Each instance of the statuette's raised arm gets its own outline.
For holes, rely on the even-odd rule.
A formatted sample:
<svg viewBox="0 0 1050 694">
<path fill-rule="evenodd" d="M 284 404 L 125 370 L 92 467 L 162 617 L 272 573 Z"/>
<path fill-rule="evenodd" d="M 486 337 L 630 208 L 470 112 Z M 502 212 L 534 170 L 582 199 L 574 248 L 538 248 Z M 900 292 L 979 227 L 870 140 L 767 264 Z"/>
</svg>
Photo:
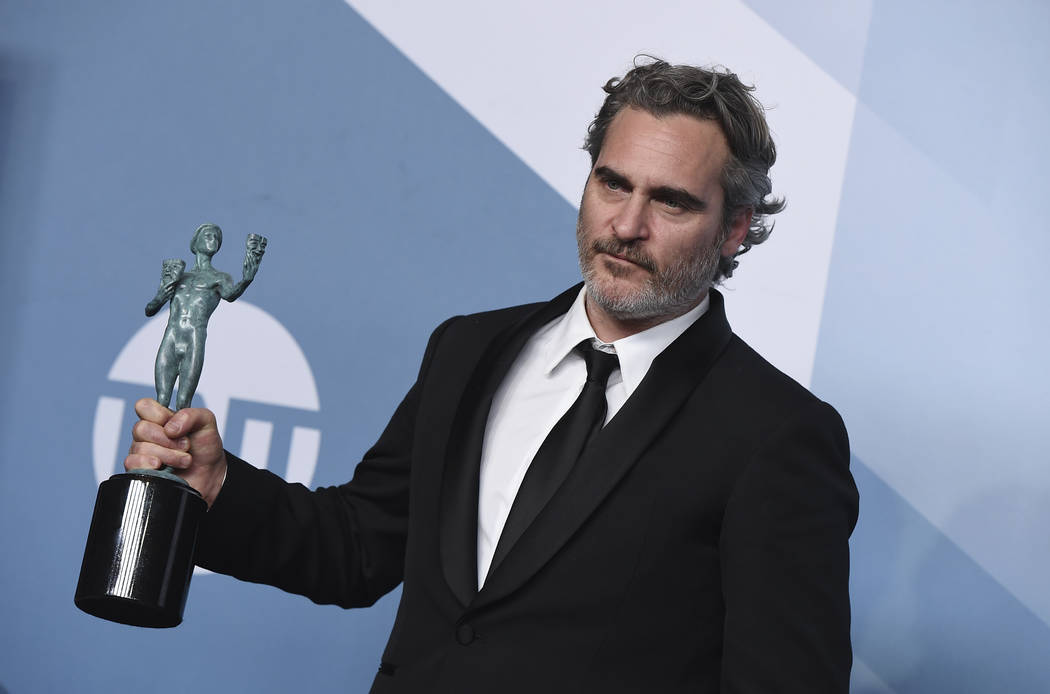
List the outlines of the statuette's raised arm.
<svg viewBox="0 0 1050 694">
<path fill-rule="evenodd" d="M 235 284 L 224 282 L 220 289 L 222 297 L 228 301 L 233 301 L 240 297 L 254 279 L 266 249 L 267 238 L 256 234 L 249 234 L 246 241 L 246 251 L 243 266 L 242 279 Z"/>
</svg>

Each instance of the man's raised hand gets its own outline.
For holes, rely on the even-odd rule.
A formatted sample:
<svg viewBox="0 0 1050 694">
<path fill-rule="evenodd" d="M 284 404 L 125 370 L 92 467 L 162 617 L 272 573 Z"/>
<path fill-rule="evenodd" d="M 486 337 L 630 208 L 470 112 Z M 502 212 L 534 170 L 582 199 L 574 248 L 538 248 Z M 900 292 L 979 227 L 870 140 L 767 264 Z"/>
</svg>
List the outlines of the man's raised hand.
<svg viewBox="0 0 1050 694">
<path fill-rule="evenodd" d="M 145 469 L 157 469 L 164 465 L 170 466 L 174 472 L 200 493 L 210 508 L 222 485 L 226 470 L 225 456 L 213 412 L 200 408 L 186 408 L 174 413 L 150 397 L 136 401 L 135 410 L 141 420 L 132 428 L 133 442 L 124 463 L 125 470 Z"/>
</svg>

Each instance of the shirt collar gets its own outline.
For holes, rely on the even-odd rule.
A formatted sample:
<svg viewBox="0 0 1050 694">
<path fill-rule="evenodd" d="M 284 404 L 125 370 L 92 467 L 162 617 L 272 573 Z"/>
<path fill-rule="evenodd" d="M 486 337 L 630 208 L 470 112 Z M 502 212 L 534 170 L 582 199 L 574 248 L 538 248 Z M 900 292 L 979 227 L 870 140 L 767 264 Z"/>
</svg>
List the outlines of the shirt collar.
<svg viewBox="0 0 1050 694">
<path fill-rule="evenodd" d="M 709 293 L 697 306 L 684 314 L 643 331 L 611 343 L 619 359 L 621 376 L 628 395 L 638 386 L 648 371 L 654 359 L 709 309 L 710 301 Z M 600 343 L 586 315 L 585 303 L 586 289 L 582 288 L 568 312 L 554 322 L 550 329 L 541 361 L 545 374 L 550 374 L 582 340 L 591 339 Z"/>
</svg>

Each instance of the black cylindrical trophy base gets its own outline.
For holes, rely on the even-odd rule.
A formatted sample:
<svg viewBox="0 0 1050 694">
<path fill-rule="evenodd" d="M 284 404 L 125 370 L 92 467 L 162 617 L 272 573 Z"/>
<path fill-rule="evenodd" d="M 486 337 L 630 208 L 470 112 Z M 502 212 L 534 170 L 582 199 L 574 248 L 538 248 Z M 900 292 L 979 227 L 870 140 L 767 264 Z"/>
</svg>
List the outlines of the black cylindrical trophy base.
<svg viewBox="0 0 1050 694">
<path fill-rule="evenodd" d="M 188 485 L 158 474 L 132 472 L 115 475 L 100 485 L 93 514 L 75 598 L 75 605 L 87 613 L 107 620 L 136 626 L 153 627 L 172 627 L 180 624 L 191 577 L 198 524 L 207 506 L 200 495 Z"/>
</svg>

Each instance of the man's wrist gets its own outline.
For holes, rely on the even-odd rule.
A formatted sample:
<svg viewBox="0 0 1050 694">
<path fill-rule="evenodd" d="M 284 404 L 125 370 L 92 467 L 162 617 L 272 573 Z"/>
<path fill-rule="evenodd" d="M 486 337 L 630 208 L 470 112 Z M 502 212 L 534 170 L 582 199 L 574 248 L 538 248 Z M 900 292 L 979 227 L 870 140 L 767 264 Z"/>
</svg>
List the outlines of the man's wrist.
<svg viewBox="0 0 1050 694">
<path fill-rule="evenodd" d="M 209 512 L 216 502 L 221 492 L 226 480 L 228 474 L 229 466 L 225 459 L 225 453 L 224 451 L 223 470 L 222 477 L 218 485 L 215 489 L 214 493 L 209 495 L 210 498 L 205 499 L 208 505 Z"/>
</svg>

